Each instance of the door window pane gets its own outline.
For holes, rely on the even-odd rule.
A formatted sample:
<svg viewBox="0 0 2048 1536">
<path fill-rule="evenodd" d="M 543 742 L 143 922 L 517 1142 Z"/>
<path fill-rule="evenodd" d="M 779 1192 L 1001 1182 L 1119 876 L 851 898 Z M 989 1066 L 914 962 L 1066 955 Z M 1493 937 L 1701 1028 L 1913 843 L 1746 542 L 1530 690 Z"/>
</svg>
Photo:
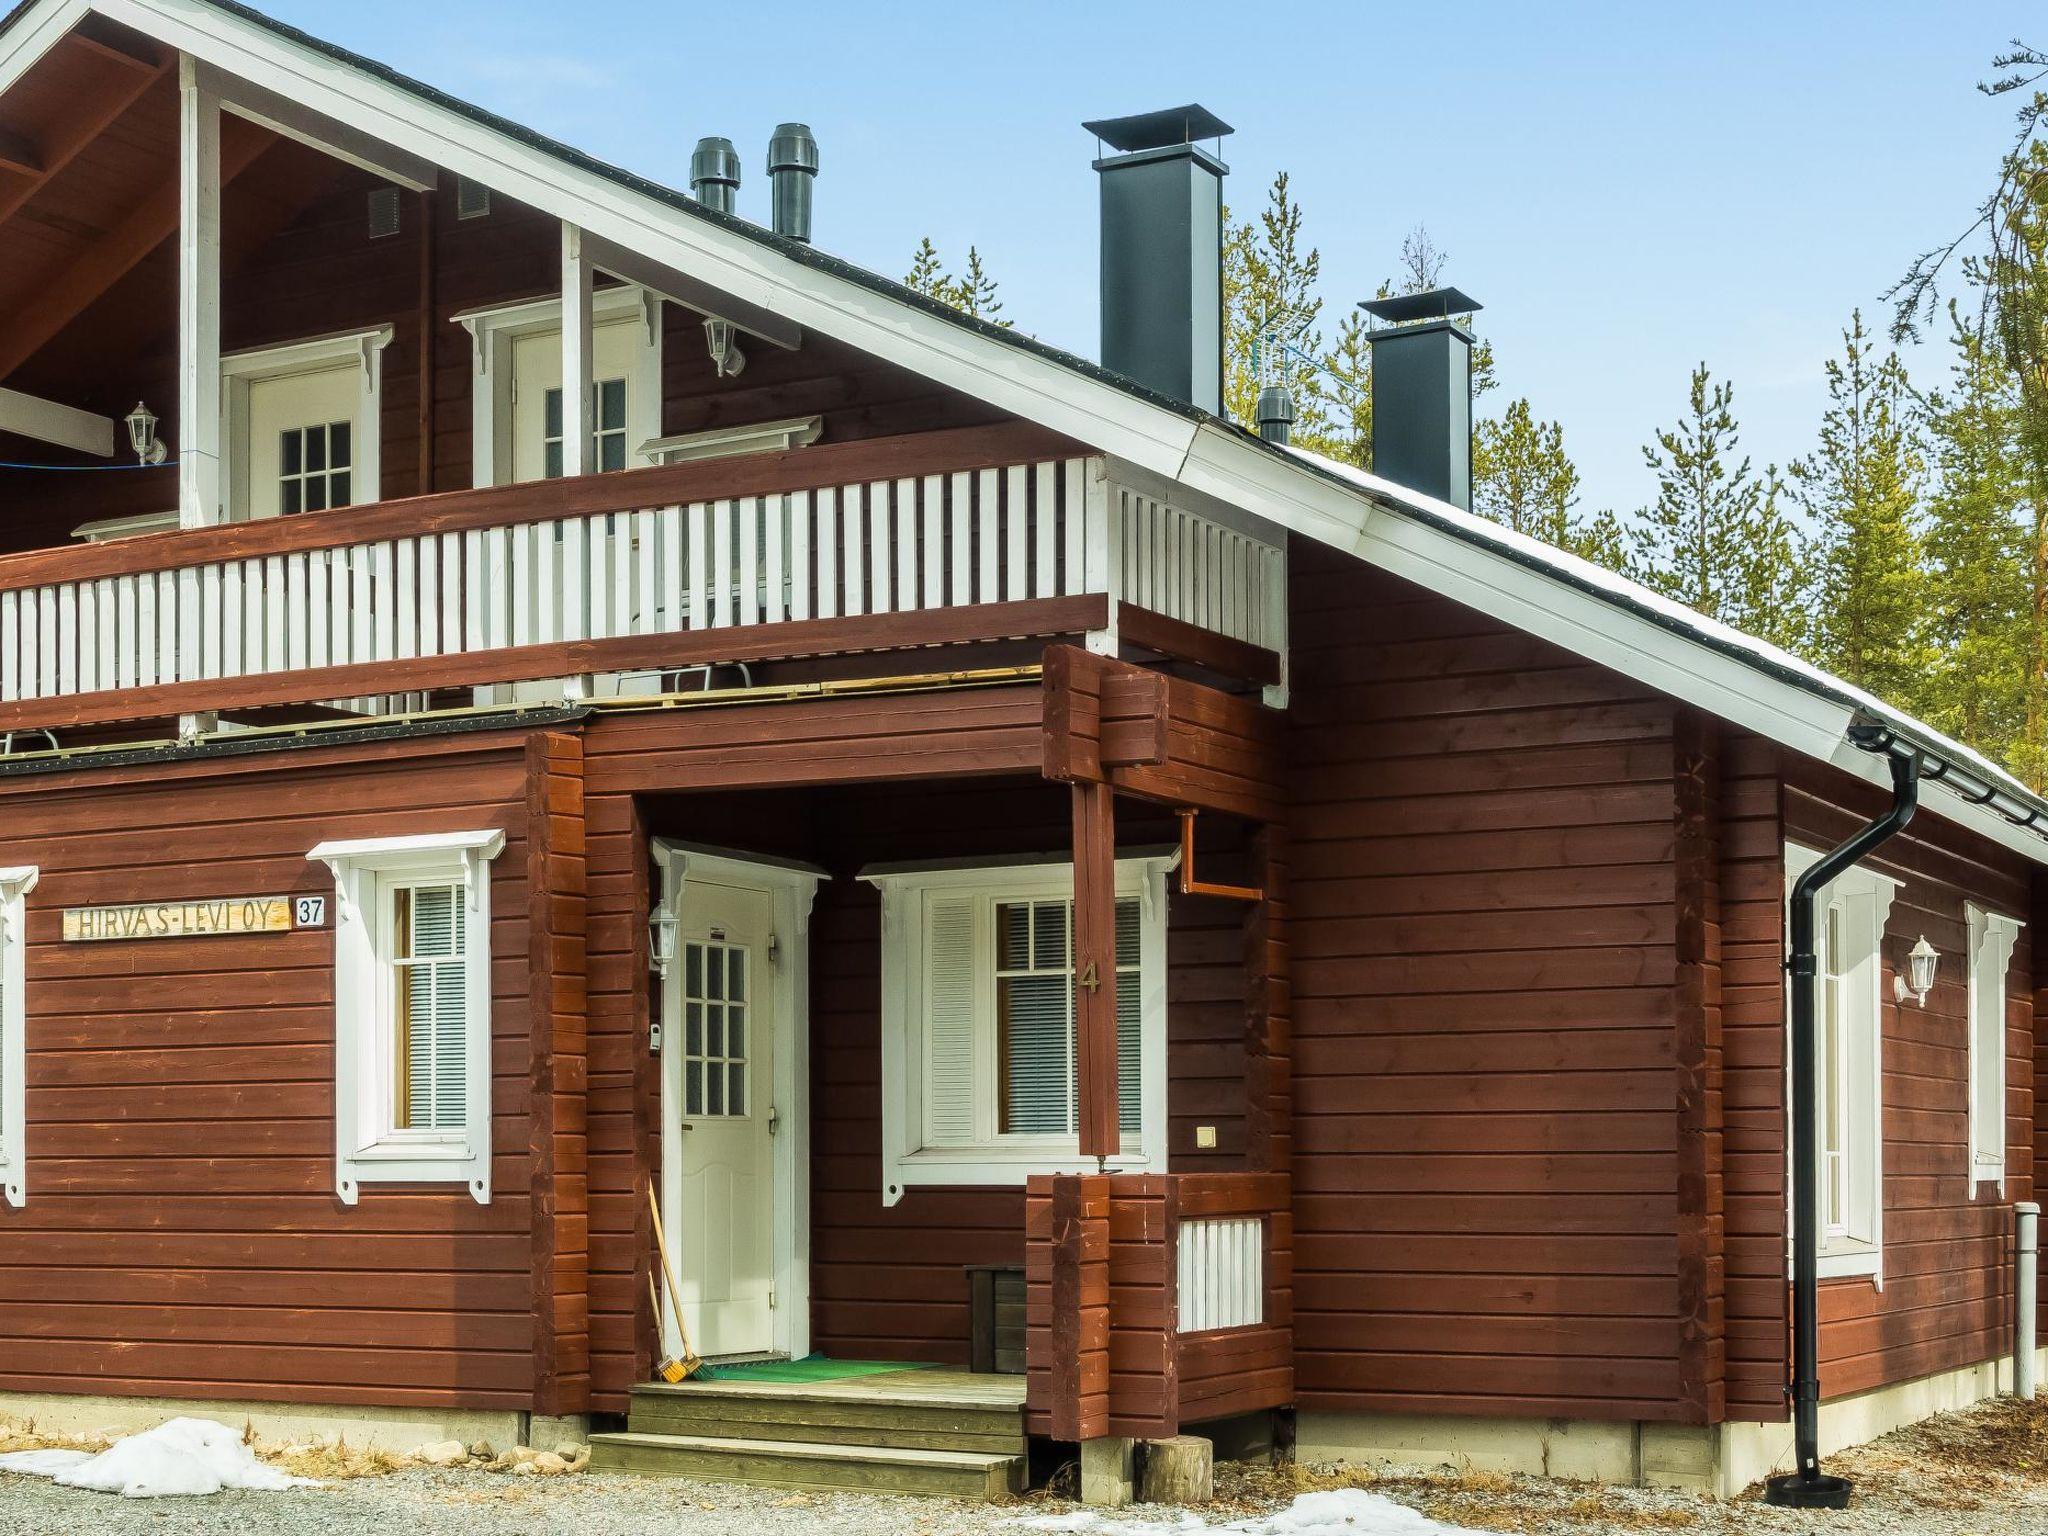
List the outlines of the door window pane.
<svg viewBox="0 0 2048 1536">
<path fill-rule="evenodd" d="M 683 991 L 683 1112 L 686 1117 L 744 1117 L 747 1113 L 747 950 L 720 942 L 691 940 L 684 944 Z"/>
<path fill-rule="evenodd" d="M 279 441 L 279 508 L 285 516 L 352 505 L 352 422 L 338 421 L 283 429 Z"/>
<path fill-rule="evenodd" d="M 624 378 L 595 380 L 593 406 L 594 418 L 590 462 L 600 473 L 626 468 L 628 456 L 627 384 Z M 565 460 L 563 450 L 564 431 L 565 389 L 556 386 L 546 391 L 544 410 L 544 474 L 551 479 L 563 476 Z"/>
</svg>

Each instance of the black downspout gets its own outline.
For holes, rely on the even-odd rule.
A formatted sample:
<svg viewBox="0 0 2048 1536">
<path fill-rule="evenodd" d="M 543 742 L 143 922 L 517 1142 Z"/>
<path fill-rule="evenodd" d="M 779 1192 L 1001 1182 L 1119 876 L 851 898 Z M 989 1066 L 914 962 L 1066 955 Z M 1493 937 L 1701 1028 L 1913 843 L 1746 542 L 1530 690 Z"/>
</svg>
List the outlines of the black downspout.
<svg viewBox="0 0 2048 1536">
<path fill-rule="evenodd" d="M 1791 977 L 1791 1047 L 1794 1349 L 1792 1392 L 1795 1423 L 1797 1470 L 1768 1480 L 1766 1501 L 1788 1507 L 1840 1509 L 1848 1506 L 1852 1483 L 1821 1472 L 1818 1431 L 1819 1383 L 1818 1259 L 1820 1239 L 1817 1176 L 1815 973 L 1817 894 L 1840 874 L 1902 829 L 1917 809 L 1920 772 L 1918 752 L 1893 750 L 1889 756 L 1894 791 L 1892 807 L 1813 864 L 1795 883 L 1789 902 L 1790 941 L 1786 967 Z"/>
</svg>

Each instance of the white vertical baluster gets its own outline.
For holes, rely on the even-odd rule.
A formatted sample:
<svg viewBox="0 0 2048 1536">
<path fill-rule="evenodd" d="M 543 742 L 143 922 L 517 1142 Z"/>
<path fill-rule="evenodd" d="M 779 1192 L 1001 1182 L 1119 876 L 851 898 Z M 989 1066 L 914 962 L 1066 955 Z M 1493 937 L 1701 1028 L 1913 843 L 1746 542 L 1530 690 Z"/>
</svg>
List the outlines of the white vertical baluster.
<svg viewBox="0 0 2048 1536">
<path fill-rule="evenodd" d="M 762 623 L 780 623 L 787 615 L 785 580 L 786 549 L 784 500 L 779 494 L 760 498 L 764 543 L 763 560 Z"/>
<path fill-rule="evenodd" d="M 573 642 L 589 638 L 587 596 L 589 583 L 588 570 L 588 519 L 579 516 L 564 520 L 561 526 L 562 540 L 562 621 L 561 640 Z"/>
<path fill-rule="evenodd" d="M 923 520 L 922 579 L 921 607 L 928 609 L 945 606 L 945 527 L 946 481 L 941 475 L 927 475 L 922 482 Z"/>
<path fill-rule="evenodd" d="M 179 603 L 180 573 L 172 571 L 157 572 L 157 598 L 159 666 L 160 680 L 167 683 L 184 679 L 184 665 L 180 650 L 180 624 Z M 53 691 L 54 630 L 46 630 L 44 648 L 45 692 Z M 47 591 L 43 605 L 46 616 L 53 618 L 54 613 Z"/>
<path fill-rule="evenodd" d="M 894 490 L 894 514 L 892 522 L 897 570 L 894 607 L 899 611 L 911 611 L 919 606 L 917 594 L 918 560 L 918 480 L 910 478 L 896 480 Z"/>
<path fill-rule="evenodd" d="M 111 652 L 99 645 L 101 623 L 100 600 L 103 584 L 96 580 L 87 580 L 79 586 L 79 686 L 82 692 L 94 692 L 111 685 L 101 683 L 102 672 L 111 660 Z M 0 645 L 9 644 L 4 635 L 0 635 Z"/>
<path fill-rule="evenodd" d="M 866 489 L 869 540 L 867 561 L 869 600 L 867 611 L 871 613 L 886 613 L 894 610 L 893 585 L 894 563 L 891 545 L 894 528 L 894 512 L 889 481 L 870 482 Z"/>
<path fill-rule="evenodd" d="M 418 603 L 417 538 L 407 537 L 394 542 L 393 552 L 395 557 L 395 596 L 396 658 L 409 659 L 420 655 L 418 636 Z"/>
<path fill-rule="evenodd" d="M 331 664 L 338 665 L 363 658 L 352 656 L 354 584 L 349 553 L 345 547 L 326 551 L 326 576 L 328 588 L 329 651 Z M 252 630 L 262 622 L 260 608 Z M 260 582 L 251 585 L 260 594 Z"/>
<path fill-rule="evenodd" d="M 57 652 L 58 662 L 55 686 L 59 693 L 68 695 L 78 691 L 77 674 L 78 637 L 76 585 L 67 583 L 57 589 Z"/>
<path fill-rule="evenodd" d="M 0 700 L 15 701 L 22 697 L 20 669 L 21 649 L 18 637 L 21 605 L 20 594 L 16 591 L 0 592 Z"/>
<path fill-rule="evenodd" d="M 947 599 L 949 605 L 962 606 L 972 603 L 973 507 L 972 493 L 973 477 L 965 472 L 950 476 L 948 516 L 951 543 L 950 556 L 950 581 Z"/>
<path fill-rule="evenodd" d="M 538 620 L 535 595 L 535 573 L 537 543 L 545 534 L 544 528 L 531 524 L 519 524 L 510 529 L 508 550 L 511 567 L 511 615 L 510 644 L 517 646 L 533 643 L 537 636 Z"/>
<path fill-rule="evenodd" d="M 711 628 L 728 628 L 734 623 L 734 503 L 722 500 L 710 504 L 712 538 L 711 587 Z"/>
<path fill-rule="evenodd" d="M 866 612 L 867 586 L 864 564 L 866 542 L 863 518 L 863 487 L 846 485 L 840 489 L 842 521 L 841 527 L 844 582 L 842 612 L 849 617 L 861 616 Z"/>
<path fill-rule="evenodd" d="M 182 681 L 199 680 L 203 645 L 197 567 L 186 566 L 179 569 L 172 578 L 176 594 L 177 625 L 173 635 L 178 654 L 177 677 Z"/>
<path fill-rule="evenodd" d="M 660 617 L 659 628 L 670 633 L 685 628 L 684 605 L 686 600 L 683 551 L 684 547 L 684 521 L 680 506 L 667 506 L 658 512 L 660 558 L 657 582 Z"/>
<path fill-rule="evenodd" d="M 201 631 L 201 651 L 200 670 L 203 677 L 213 679 L 222 677 L 222 571 L 218 564 L 210 564 L 199 569 L 199 592 Z"/>
<path fill-rule="evenodd" d="M 1084 515 L 1086 466 L 1084 460 L 1067 460 L 1060 466 L 1062 486 L 1060 507 L 1064 540 L 1064 554 L 1059 595 L 1074 595 L 1086 592 L 1085 565 L 1086 532 Z"/>
<path fill-rule="evenodd" d="M 331 585 L 331 551 L 319 550 L 307 553 L 305 584 L 306 591 L 305 626 L 307 637 L 307 665 L 317 669 L 329 666 L 331 654 L 331 620 L 330 607 Z"/>
<path fill-rule="evenodd" d="M 656 527 L 657 512 L 651 508 L 634 512 L 636 567 L 636 602 L 631 629 L 635 634 L 652 634 L 660 629 L 658 602 L 657 569 L 659 552 Z"/>
<path fill-rule="evenodd" d="M 821 618 L 837 617 L 839 610 L 839 578 L 838 533 L 840 524 L 839 493 L 835 488 L 826 487 L 811 493 L 809 498 L 817 548 L 816 615 Z"/>
<path fill-rule="evenodd" d="M 419 655 L 429 657 L 440 654 L 442 649 L 440 595 L 440 539 L 430 533 L 418 541 L 417 562 Z"/>
<path fill-rule="evenodd" d="M 20 594 L 19 624 L 20 698 L 41 697 L 39 625 L 42 589 L 31 589 Z M 153 617 L 153 583 L 151 583 L 151 613 Z"/>
<path fill-rule="evenodd" d="M 284 557 L 286 584 L 285 611 L 286 667 L 295 670 L 308 666 L 308 617 L 310 605 L 307 593 L 307 558 L 304 552 L 293 552 Z"/>
<path fill-rule="evenodd" d="M 789 617 L 794 620 L 808 619 L 812 613 L 811 598 L 813 578 L 812 558 L 813 501 L 810 492 L 798 491 L 784 497 L 790 534 L 790 560 L 791 576 Z"/>
<path fill-rule="evenodd" d="M 545 520 L 532 528 L 530 553 L 532 596 L 534 623 L 532 638 L 535 643 L 556 643 L 562 639 L 562 561 L 564 546 L 560 523 Z"/>
<path fill-rule="evenodd" d="M 509 601 L 511 550 L 510 530 L 504 526 L 485 530 L 488 607 L 486 615 L 486 645 L 494 650 L 510 644 L 511 614 Z"/>
<path fill-rule="evenodd" d="M 1027 518 L 1029 469 L 1025 466 L 1012 466 L 1004 474 L 1004 496 L 1005 566 L 1002 583 L 1003 595 L 1006 600 L 1017 600 L 1029 596 L 1029 551 Z"/>
<path fill-rule="evenodd" d="M 708 607 L 710 593 L 713 589 L 709 532 L 710 509 L 704 502 L 689 504 L 686 512 L 688 545 L 686 619 L 688 629 L 699 630 L 710 627 L 712 622 Z"/>
<path fill-rule="evenodd" d="M 1035 548 L 1032 595 L 1039 598 L 1048 598 L 1057 595 L 1057 535 L 1055 478 L 1057 466 L 1051 463 L 1039 463 L 1031 468 L 1030 507 Z"/>
<path fill-rule="evenodd" d="M 371 548 L 367 545 L 355 545 L 347 550 L 350 579 L 350 662 L 361 663 L 377 660 L 373 605 Z"/>
<path fill-rule="evenodd" d="M 137 576 L 127 575 L 119 578 L 119 626 L 122 637 L 120 687 L 129 688 L 141 685 L 144 648 L 140 640 L 141 629 L 140 598 L 141 581 Z"/>
<path fill-rule="evenodd" d="M 463 534 L 464 546 L 464 652 L 474 653 L 486 648 L 486 617 L 488 609 L 486 586 L 488 576 L 484 551 L 484 536 L 482 530 L 470 530 Z"/>
<path fill-rule="evenodd" d="M 463 536 L 454 532 L 441 536 L 441 583 L 442 651 L 447 654 L 460 654 L 464 649 L 464 590 L 465 546 Z"/>
<path fill-rule="evenodd" d="M 612 610 L 613 584 L 612 578 L 613 540 L 611 521 L 604 513 L 582 519 L 588 531 L 588 638 L 595 640 L 610 638 L 614 633 Z"/>
<path fill-rule="evenodd" d="M 738 524 L 738 569 L 739 623 L 750 626 L 760 622 L 760 601 L 762 576 L 760 538 L 761 507 L 759 498 L 747 497 L 732 503 L 733 515 Z"/>
<path fill-rule="evenodd" d="M 1001 474 L 991 467 L 978 472 L 976 494 L 978 574 L 974 602 L 988 603 L 1000 600 L 1000 566 L 1002 551 L 1000 524 L 1000 496 Z"/>
</svg>

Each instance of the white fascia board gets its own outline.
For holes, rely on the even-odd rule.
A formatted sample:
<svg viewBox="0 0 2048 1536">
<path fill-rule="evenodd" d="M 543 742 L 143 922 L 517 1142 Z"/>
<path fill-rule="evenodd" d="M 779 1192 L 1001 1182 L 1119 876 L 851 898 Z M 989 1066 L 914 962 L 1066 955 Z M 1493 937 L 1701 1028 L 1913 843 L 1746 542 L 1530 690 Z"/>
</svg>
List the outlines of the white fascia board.
<svg viewBox="0 0 2048 1536">
<path fill-rule="evenodd" d="M 17 23 L 0 43 L 0 96 L 8 91 L 92 10 L 86 0 L 56 0 L 38 14 L 34 14 Z"/>
<path fill-rule="evenodd" d="M 1341 485 L 1306 464 L 1285 460 L 1214 423 L 1203 423 L 1192 438 L 1186 458 L 1175 478 L 1185 485 L 1354 556 L 1366 557 L 1366 535 L 1381 511 L 1366 496 Z"/>
<path fill-rule="evenodd" d="M 731 298 L 809 328 L 1086 443 L 1109 449 L 1158 473 L 1176 475 L 1185 459 L 1199 423 L 1055 361 L 999 341 L 843 277 L 805 265 L 749 237 L 674 207 L 385 80 L 196 0 L 94 0 L 94 11 L 380 140 L 395 142 L 455 174 L 488 186 L 661 265 L 690 275 Z"/>
<path fill-rule="evenodd" d="M 10 389 L 0 388 L 0 430 L 102 458 L 114 456 L 116 436 L 114 419 Z"/>
</svg>

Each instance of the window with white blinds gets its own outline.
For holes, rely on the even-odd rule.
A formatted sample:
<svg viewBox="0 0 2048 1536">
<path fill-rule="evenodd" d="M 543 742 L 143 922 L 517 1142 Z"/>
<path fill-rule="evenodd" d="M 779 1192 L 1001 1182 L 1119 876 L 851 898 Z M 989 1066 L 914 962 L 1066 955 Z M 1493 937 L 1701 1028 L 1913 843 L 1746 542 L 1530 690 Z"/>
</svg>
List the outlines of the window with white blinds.
<svg viewBox="0 0 2048 1536">
<path fill-rule="evenodd" d="M 335 880 L 336 1133 L 337 1191 L 352 1205 L 365 1182 L 462 1182 L 481 1204 L 490 1196 L 490 863 L 504 847 L 501 831 L 323 843 L 309 856 L 332 869 Z"/>
<path fill-rule="evenodd" d="M 23 1205 L 25 1197 L 25 1146 L 26 895 L 35 887 L 39 871 L 33 867 L 0 868 L 0 1195 L 12 1206 Z"/>
<path fill-rule="evenodd" d="M 1078 1167 L 1072 877 L 1066 864 L 1030 864 L 1002 868 L 872 871 L 866 876 L 884 895 L 884 1198 L 893 1203 L 907 1183 L 1019 1183 L 1030 1173 Z M 1164 1166 L 1165 860 L 1121 860 L 1118 872 L 1115 975 L 1118 1033 L 1118 1097 L 1123 1146 L 1118 1168 Z"/>
</svg>

